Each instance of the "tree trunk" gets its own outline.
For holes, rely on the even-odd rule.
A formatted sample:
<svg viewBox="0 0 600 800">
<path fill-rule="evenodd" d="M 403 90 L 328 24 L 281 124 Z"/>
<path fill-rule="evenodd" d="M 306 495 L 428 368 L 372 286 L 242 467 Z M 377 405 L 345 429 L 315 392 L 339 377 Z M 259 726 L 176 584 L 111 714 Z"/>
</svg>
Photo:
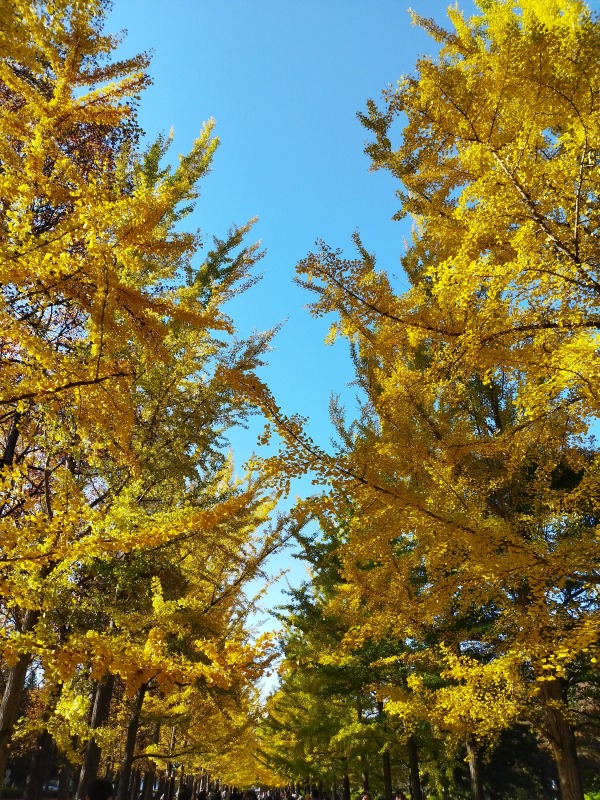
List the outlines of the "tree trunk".
<svg viewBox="0 0 600 800">
<path fill-rule="evenodd" d="M 133 779 L 131 783 L 130 800 L 135 800 L 138 796 L 140 790 L 141 780 L 141 771 L 137 769 L 133 771 Z"/>
<path fill-rule="evenodd" d="M 382 761 L 383 779 L 385 800 L 393 800 L 393 790 L 392 783 L 391 762 L 389 750 L 385 750 L 382 754 Z"/>
<path fill-rule="evenodd" d="M 165 790 L 166 794 L 166 800 L 173 800 L 175 793 L 175 783 L 176 777 L 174 773 L 168 777 Z"/>
<path fill-rule="evenodd" d="M 423 795 L 420 780 L 418 753 L 415 738 L 411 735 L 407 741 L 407 747 L 409 760 L 410 774 L 410 784 L 411 800 L 422 800 Z"/>
<path fill-rule="evenodd" d="M 2 458 L 2 465 L 11 466 L 13 463 L 15 450 L 19 434 L 18 424 L 22 416 L 20 412 L 15 411 L 8 434 Z"/>
<path fill-rule="evenodd" d="M 57 748 L 52 736 L 48 731 L 46 727 L 55 710 L 62 693 L 62 684 L 57 684 L 50 692 L 39 720 L 41 730 L 37 735 L 27 776 L 23 800 L 40 800 L 44 784 L 49 778 L 49 772 L 52 768 L 54 773 L 58 767 L 56 763 Z"/>
<path fill-rule="evenodd" d="M 70 796 L 71 781 L 73 770 L 71 765 L 65 758 L 59 773 L 59 780 L 57 800 L 67 800 Z"/>
<path fill-rule="evenodd" d="M 131 774 L 136 740 L 144 698 L 147 690 L 147 684 L 142 684 L 136 693 L 127 731 L 123 760 L 121 766 L 119 784 L 115 800 L 126 800 Z"/>
<path fill-rule="evenodd" d="M 51 759 L 54 754 L 53 742 L 52 737 L 48 731 L 43 730 L 37 737 L 28 771 L 23 798 L 23 800 L 41 800 L 43 787 L 47 777 Z"/>
<path fill-rule="evenodd" d="M 91 730 L 93 731 L 105 724 L 108 719 L 114 684 L 114 677 L 108 674 L 97 684 L 95 693 L 90 725 Z M 76 795 L 77 800 L 85 800 L 88 784 L 96 778 L 101 758 L 101 749 L 92 735 L 87 743 Z"/>
<path fill-rule="evenodd" d="M 473 736 L 469 735 L 467 738 L 466 743 L 468 757 L 471 792 L 471 800 L 484 800 L 482 767 L 480 754 Z"/>
<path fill-rule="evenodd" d="M 348 772 L 344 772 L 342 780 L 342 800 L 351 800 L 350 786 L 350 782 Z"/>
<path fill-rule="evenodd" d="M 366 793 L 370 793 L 369 774 L 366 766 L 366 762 L 365 757 L 361 755 L 360 760 L 361 764 L 361 768 L 362 790 Z"/>
<path fill-rule="evenodd" d="M 165 788 L 165 800 L 173 800 L 174 795 L 175 781 L 174 766 L 170 761 L 167 765 L 167 778 Z M 176 729 L 174 725 L 171 730 L 171 733 L 169 745 L 169 753 L 170 755 L 175 751 L 176 733 Z M 210 789 L 212 782 L 210 777 L 207 773 L 207 791 Z"/>
<path fill-rule="evenodd" d="M 389 749 L 387 748 L 381 753 L 382 759 L 383 783 L 385 800 L 393 800 L 392 778 L 391 769 L 391 763 Z M 386 719 L 384 712 L 384 703 L 380 699 L 377 704 L 379 722 L 384 736 L 388 738 Z"/>
<path fill-rule="evenodd" d="M 152 766 L 146 773 L 144 783 L 144 789 L 143 800 L 151 800 L 152 791 L 155 779 L 155 770 Z M 160 724 L 155 722 L 151 740 L 152 744 L 158 744 L 160 736 Z"/>
<path fill-rule="evenodd" d="M 363 792 L 368 793 L 370 793 L 369 774 L 367 770 L 363 770 L 361 774 L 362 782 Z"/>
<path fill-rule="evenodd" d="M 31 658 L 30 654 L 22 654 L 15 665 L 9 671 L 0 707 L 0 787 L 3 783 L 9 748 L 15 724 L 18 718 L 21 707 L 21 700 L 26 677 Z M 30 631 L 35 625 L 39 618 L 39 610 L 28 610 L 25 614 L 21 628 L 22 632 Z"/>
<path fill-rule="evenodd" d="M 584 800 L 583 785 L 573 729 L 565 715 L 567 711 L 567 682 L 563 677 L 540 682 L 542 699 L 544 705 L 547 736 L 551 744 L 557 769 L 562 800 Z"/>
<path fill-rule="evenodd" d="M 154 779 L 154 773 L 149 770 L 145 771 L 143 776 L 142 795 L 141 794 L 142 800 L 150 800 L 152 794 Z"/>
</svg>

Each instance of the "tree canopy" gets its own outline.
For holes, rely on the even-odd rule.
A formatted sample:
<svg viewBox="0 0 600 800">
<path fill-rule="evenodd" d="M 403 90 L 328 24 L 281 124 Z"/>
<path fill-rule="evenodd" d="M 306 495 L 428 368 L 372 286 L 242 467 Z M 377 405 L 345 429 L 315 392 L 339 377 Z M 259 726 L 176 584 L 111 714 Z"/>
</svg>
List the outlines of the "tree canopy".
<svg viewBox="0 0 600 800">
<path fill-rule="evenodd" d="M 111 61 L 118 40 L 102 32 L 106 2 L 44 4 L 15 1 L 3 4 L 0 79 L 1 174 L 0 419 L 3 433 L 1 531 L 2 643 L 4 692 L 0 714 L 0 771 L 4 771 L 8 750 L 25 736 L 51 734 L 73 767 L 82 761 L 87 779 L 98 769 L 98 747 L 109 764 L 116 741 L 106 725 L 129 726 L 121 772 L 125 789 L 133 761 L 147 751 L 172 761 L 175 731 L 185 723 L 176 707 L 183 702 L 215 726 L 212 742 L 186 726 L 184 752 L 192 759 L 203 751 L 208 762 L 250 722 L 256 702 L 255 682 L 269 661 L 269 641 L 251 638 L 247 618 L 253 606 L 245 591 L 281 538 L 281 525 L 267 526 L 276 498 L 257 473 L 238 478 L 225 448 L 227 431 L 254 411 L 233 389 L 232 373 L 250 374 L 260 363 L 271 333 L 240 341 L 222 305 L 254 281 L 250 271 L 261 254 L 257 245 L 245 243 L 253 221 L 216 238 L 200 259 L 203 238 L 184 227 L 217 144 L 209 121 L 189 152 L 172 166 L 165 163 L 172 137 L 161 137 L 142 149 L 135 105 L 147 83 L 147 56 Z M 41 708 L 36 720 L 16 723 L 25 703 Z M 142 728 L 153 723 L 159 732 L 140 739 Z M 28 669 L 37 686 L 25 692 Z"/>
<path fill-rule="evenodd" d="M 355 418 L 336 397 L 329 406 L 338 439 L 331 447 L 308 438 L 302 417 L 284 415 L 260 372 L 273 330 L 240 339 L 224 304 L 251 285 L 260 247 L 247 243 L 252 220 L 205 247 L 205 236 L 186 227 L 217 144 L 208 121 L 188 154 L 169 161 L 170 134 L 143 146 L 135 108 L 148 80 L 146 55 L 114 61 L 117 40 L 103 31 L 107 2 L 7 0 L 0 21 L 0 427 L 2 442 L 0 525 L 1 648 L 0 771 L 29 752 L 28 800 L 39 799 L 48 753 L 80 799 L 99 769 L 119 778 L 116 800 L 150 796 L 156 787 L 172 800 L 175 778 L 194 791 L 216 779 L 235 785 L 330 782 L 345 800 L 357 784 L 392 798 L 395 779 L 413 797 L 526 797 L 559 789 L 561 800 L 584 800 L 584 789 L 598 789 L 598 667 L 600 552 L 598 541 L 598 202 L 600 158 L 600 22 L 581 0 L 479 0 L 474 17 L 449 8 L 451 30 L 413 14 L 441 48 L 360 114 L 373 170 L 385 170 L 400 182 L 398 219 L 410 217 L 413 227 L 402 258 L 406 288 L 379 266 L 357 232 L 353 259 L 323 243 L 297 265 L 297 283 L 313 294 L 312 314 L 333 318 L 329 338 L 348 342 L 360 401 Z M 313 576 L 281 610 L 280 687 L 262 704 L 257 683 L 276 657 L 273 637 L 254 635 L 251 587 L 272 552 L 294 532 Z M 275 444 L 271 455 L 252 458 L 241 478 L 227 449 L 227 433 L 257 412 L 267 420 L 259 445 Z M 282 520 L 273 513 L 294 478 L 311 472 L 317 490 Z"/>
</svg>

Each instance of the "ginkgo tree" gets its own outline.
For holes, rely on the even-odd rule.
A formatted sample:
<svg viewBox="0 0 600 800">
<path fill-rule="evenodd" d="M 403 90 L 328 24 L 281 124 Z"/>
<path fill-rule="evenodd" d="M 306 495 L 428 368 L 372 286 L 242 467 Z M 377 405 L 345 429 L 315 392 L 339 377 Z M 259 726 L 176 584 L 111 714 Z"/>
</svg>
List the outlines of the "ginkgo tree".
<svg viewBox="0 0 600 800">
<path fill-rule="evenodd" d="M 341 447 L 329 455 L 304 435 L 301 419 L 284 419 L 269 395 L 263 391 L 263 406 L 288 446 L 271 466 L 295 475 L 310 467 L 332 490 L 312 502 L 314 513 L 348 521 L 348 538 L 338 550 L 344 579 L 337 604 L 357 620 L 347 638 L 351 645 L 382 636 L 420 642 L 437 641 L 439 664 L 450 684 L 427 697 L 430 711 L 464 733 L 484 738 L 525 715 L 542 731 L 553 750 L 564 800 L 582 800 L 583 792 L 573 720 L 574 685 L 592 679 L 597 661 L 600 615 L 598 611 L 598 453 L 592 434 L 597 412 L 597 275 L 599 38 L 600 25 L 584 3 L 574 0 L 480 0 L 478 14 L 467 20 L 457 8 L 448 11 L 454 29 L 448 32 L 432 21 L 414 17 L 441 45 L 439 58 L 420 58 L 416 72 L 385 94 L 383 110 L 371 101 L 361 119 L 375 139 L 367 148 L 375 168 L 387 169 L 402 182 L 400 217 L 411 215 L 414 233 L 402 260 L 411 288 L 401 293 L 356 236 L 359 257 L 350 260 L 325 246 L 299 264 L 300 283 L 318 296 L 312 312 L 337 315 L 330 336 L 347 338 L 353 351 L 357 380 L 365 397 L 358 420 L 347 425 L 343 408 L 332 404 Z M 452 619 L 471 619 L 471 629 L 452 629 Z"/>
<path fill-rule="evenodd" d="M 374 636 L 370 624 L 375 601 L 350 603 L 339 568 L 348 522 L 334 525 L 321 513 L 322 528 L 312 537 L 300 534 L 304 556 L 311 565 L 311 584 L 294 591 L 280 618 L 284 622 L 282 676 L 279 691 L 269 699 L 263 741 L 267 757 L 288 777 L 318 774 L 337 779 L 348 793 L 360 786 L 390 796 L 394 786 L 403 785 L 414 799 L 422 796 L 422 785 L 434 798 L 466 790 L 470 780 L 473 790 L 495 791 L 499 797 L 528 798 L 551 787 L 555 774 L 537 735 L 520 724 L 527 711 L 526 694 L 519 675 L 483 661 L 477 647 L 484 626 L 489 628 L 494 619 L 493 609 L 472 611 L 470 616 L 451 613 L 431 627 L 422 626 L 419 638 L 382 636 L 379 624 Z M 471 661 L 471 685 L 463 685 L 465 661 Z M 462 665 L 451 646 L 463 644 Z"/>
<path fill-rule="evenodd" d="M 253 411 L 246 399 L 235 393 L 233 375 L 252 373 L 261 361 L 270 333 L 239 342 L 222 305 L 254 281 L 249 272 L 260 255 L 256 245 L 244 243 L 252 222 L 231 231 L 200 256 L 203 239 L 180 223 L 192 209 L 217 144 L 208 122 L 188 154 L 166 166 L 172 137 L 163 137 L 141 150 L 135 109 L 139 94 L 148 83 L 146 55 L 122 61 L 110 60 L 119 39 L 102 31 L 108 4 L 102 0 L 80 3 L 7 0 L 0 16 L 0 308 L 1 546 L 2 658 L 7 677 L 0 712 L 0 771 L 2 775 L 16 723 L 25 676 L 33 658 L 48 690 L 48 728 L 77 676 L 100 682 L 112 674 L 130 695 L 153 681 L 164 689 L 175 682 L 229 684 L 253 680 L 260 669 L 261 645 L 250 646 L 240 611 L 245 583 L 257 575 L 281 531 L 257 536 L 275 502 L 257 474 L 236 480 L 223 452 L 227 429 Z M 206 577 L 170 611 L 156 572 L 142 580 L 131 565 L 172 544 L 171 557 L 204 565 Z M 189 642 L 187 659 L 169 649 L 174 626 L 203 615 L 208 629 Z M 128 617 L 119 600 L 119 583 L 128 573 L 135 582 L 127 590 L 150 602 Z"/>
</svg>

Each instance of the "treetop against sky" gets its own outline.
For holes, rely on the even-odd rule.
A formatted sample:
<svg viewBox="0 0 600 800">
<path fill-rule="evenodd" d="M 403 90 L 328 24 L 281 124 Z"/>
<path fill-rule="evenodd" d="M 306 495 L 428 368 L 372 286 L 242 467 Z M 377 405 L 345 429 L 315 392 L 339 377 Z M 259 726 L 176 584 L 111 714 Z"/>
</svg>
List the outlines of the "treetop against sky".
<svg viewBox="0 0 600 800">
<path fill-rule="evenodd" d="M 399 262 L 411 226 L 390 220 L 396 210 L 395 185 L 385 174 L 369 172 L 370 161 L 364 153 L 365 131 L 356 117 L 370 97 L 379 98 L 384 88 L 412 69 L 419 54 L 433 52 L 438 45 L 410 20 L 409 6 L 422 15 L 444 20 L 447 3 L 437 0 L 418 0 L 412 4 L 389 1 L 373 4 L 356 0 L 321 3 L 316 0 L 286 3 L 269 0 L 250 4 L 237 0 L 221 4 L 175 0 L 166 16 L 162 2 L 115 2 L 106 29 L 128 31 L 119 51 L 128 54 L 151 50 L 152 86 L 143 93 L 138 116 L 149 139 L 173 126 L 175 135 L 174 152 L 184 152 L 205 119 L 214 118 L 220 145 L 213 162 L 213 173 L 203 182 L 202 196 L 192 219 L 203 231 L 224 235 L 231 225 L 259 216 L 251 235 L 260 238 L 266 254 L 257 269 L 264 275 L 260 283 L 230 303 L 229 310 L 241 331 L 266 330 L 283 323 L 272 345 L 263 374 L 285 414 L 299 413 L 308 419 L 308 430 L 319 440 L 333 435 L 327 410 L 331 393 L 340 393 L 352 406 L 357 389 L 348 385 L 354 376 L 346 345 L 323 346 L 329 323 L 310 318 L 306 308 L 308 294 L 293 284 L 295 265 L 323 239 L 333 246 L 352 251 L 351 234 L 359 228 L 367 247 L 377 254 L 380 265 L 396 275 L 399 287 L 406 285 Z M 255 449 L 260 420 L 247 431 L 239 428 L 230 434 L 238 466 Z M 292 585 L 306 578 L 304 566 L 284 556 L 280 567 L 290 570 Z M 304 495 L 312 490 L 309 478 L 294 482 L 293 491 Z M 269 595 L 273 604 L 282 601 L 279 585 Z M 463 8 L 474 10 L 470 1 Z"/>
<path fill-rule="evenodd" d="M 363 149 L 368 135 L 356 116 L 370 97 L 379 102 L 383 90 L 413 70 L 419 55 L 436 53 L 437 43 L 411 21 L 409 10 L 448 26 L 446 0 L 416 0 L 410 3 L 382 0 L 378 3 L 306 0 L 289 3 L 266 0 L 250 4 L 237 0 L 221 4 L 175 0 L 166 15 L 160 0 L 115 2 L 106 28 L 128 31 L 119 51 L 129 54 L 152 50 L 150 73 L 154 84 L 143 93 L 138 118 L 149 139 L 173 125 L 175 136 L 174 152 L 184 152 L 205 119 L 214 118 L 220 145 L 213 162 L 213 173 L 203 182 L 201 199 L 191 220 L 210 235 L 259 216 L 251 235 L 260 238 L 266 254 L 259 266 L 263 281 L 230 303 L 230 311 L 242 333 L 283 324 L 274 341 L 263 374 L 284 412 L 305 415 L 311 435 L 324 442 L 334 434 L 327 415 L 330 395 L 337 392 L 351 408 L 359 390 L 351 384 L 354 374 L 346 344 L 322 345 L 330 321 L 308 317 L 306 292 L 293 284 L 295 265 L 322 239 L 353 257 L 351 234 L 356 230 L 401 291 L 409 286 L 399 262 L 410 236 L 411 220 L 391 221 L 399 205 L 395 195 L 399 184 L 385 172 L 369 172 L 370 162 Z M 246 430 L 232 432 L 236 463 L 240 465 L 255 447 L 260 422 Z M 302 479 L 292 487 L 302 495 L 311 491 L 309 479 Z M 304 575 L 303 567 L 284 559 L 299 581 Z M 458 4 L 467 16 L 477 10 L 472 0 Z M 589 7 L 600 8 L 596 0 Z"/>
<path fill-rule="evenodd" d="M 399 285 L 403 284 L 399 258 L 411 227 L 390 221 L 396 209 L 395 183 L 382 173 L 369 173 L 369 159 L 363 154 L 366 132 L 355 117 L 370 97 L 379 98 L 383 89 L 413 69 L 418 54 L 434 52 L 437 44 L 410 20 L 409 9 L 444 22 L 447 3 L 437 0 L 417 0 L 411 4 L 386 0 L 378 3 L 305 1 L 286 3 L 269 0 L 249 4 L 238 0 L 221 4 L 175 0 L 166 15 L 162 2 L 117 1 L 107 23 L 109 30 L 127 29 L 122 52 L 153 51 L 150 71 L 154 84 L 144 93 L 138 114 L 148 137 L 175 127 L 175 151 L 183 153 L 204 120 L 214 116 L 221 145 L 215 156 L 212 175 L 203 183 L 202 197 L 192 221 L 207 232 L 226 231 L 230 225 L 259 216 L 253 234 L 261 239 L 267 254 L 259 266 L 264 280 L 233 303 L 230 309 L 242 331 L 268 329 L 283 322 L 264 374 L 285 412 L 307 415 L 311 432 L 319 436 L 331 435 L 327 411 L 331 391 L 354 395 L 345 385 L 353 378 L 346 348 L 322 346 L 328 324 L 310 319 L 306 311 L 307 294 L 293 284 L 295 264 L 321 239 L 352 252 L 351 235 L 358 228 L 367 247 L 378 255 L 379 264 L 397 275 Z M 255 433 L 235 435 L 236 450 L 245 456 L 254 446 Z M 461 5 L 473 11 L 472 2 Z"/>
</svg>

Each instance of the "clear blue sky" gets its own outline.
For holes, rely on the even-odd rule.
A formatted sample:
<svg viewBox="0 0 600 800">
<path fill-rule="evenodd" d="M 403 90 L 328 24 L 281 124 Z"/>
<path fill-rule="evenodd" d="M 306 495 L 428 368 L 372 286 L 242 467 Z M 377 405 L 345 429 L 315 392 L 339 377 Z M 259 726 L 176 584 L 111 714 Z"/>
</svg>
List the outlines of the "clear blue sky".
<svg viewBox="0 0 600 800">
<path fill-rule="evenodd" d="M 327 416 L 330 393 L 342 393 L 352 404 L 352 369 L 345 346 L 324 347 L 327 322 L 310 318 L 304 306 L 311 299 L 292 283 L 296 263 L 310 252 L 318 237 L 352 255 L 351 233 L 358 228 L 368 249 L 377 253 L 380 266 L 400 274 L 399 259 L 409 227 L 389 220 L 397 208 L 395 181 L 382 173 L 371 173 L 363 149 L 367 134 L 355 117 L 369 98 L 379 98 L 384 88 L 412 69 L 419 54 L 436 53 L 436 44 L 410 22 L 408 7 L 445 25 L 447 3 L 437 0 L 220 0 L 116 0 L 107 28 L 129 31 L 121 52 L 155 51 L 150 71 L 155 83 L 141 98 L 140 121 L 150 138 L 175 127 L 175 152 L 187 152 L 203 121 L 215 117 L 221 144 L 191 224 L 202 228 L 206 236 L 223 235 L 231 225 L 259 216 L 255 232 L 268 252 L 260 265 L 265 278 L 229 309 L 242 333 L 270 328 L 286 319 L 263 375 L 286 414 L 299 413 L 309 418 L 309 432 L 326 446 L 331 432 Z M 241 463 L 252 451 L 256 430 L 232 437 L 237 462 Z M 297 583 L 304 570 L 292 561 L 292 581 Z M 471 14 L 474 4 L 466 1 L 460 5 Z"/>
<path fill-rule="evenodd" d="M 438 0 L 172 0 L 115 0 L 109 29 L 127 28 L 125 51 L 154 50 L 150 71 L 155 84 L 141 96 L 140 120 L 149 137 L 175 127 L 175 151 L 186 152 L 204 120 L 214 116 L 221 144 L 192 222 L 208 235 L 224 235 L 229 226 L 259 216 L 255 231 L 268 253 L 260 265 L 265 279 L 230 308 L 242 332 L 269 328 L 287 318 L 265 375 L 284 411 L 308 416 L 314 436 L 329 436 L 327 405 L 331 391 L 343 391 L 352 374 L 345 348 L 326 348 L 322 343 L 327 324 L 310 318 L 303 306 L 311 299 L 292 284 L 295 264 L 312 249 L 318 237 L 352 255 L 351 234 L 358 227 L 368 248 L 378 254 L 380 265 L 396 273 L 407 227 L 389 221 L 397 206 L 394 181 L 382 173 L 368 173 L 369 163 L 363 152 L 366 133 L 355 117 L 370 97 L 378 99 L 384 88 L 412 69 L 418 54 L 435 52 L 436 44 L 411 24 L 407 6 L 444 23 L 446 3 Z M 249 440 L 240 442 L 240 449 L 252 448 Z"/>
</svg>

